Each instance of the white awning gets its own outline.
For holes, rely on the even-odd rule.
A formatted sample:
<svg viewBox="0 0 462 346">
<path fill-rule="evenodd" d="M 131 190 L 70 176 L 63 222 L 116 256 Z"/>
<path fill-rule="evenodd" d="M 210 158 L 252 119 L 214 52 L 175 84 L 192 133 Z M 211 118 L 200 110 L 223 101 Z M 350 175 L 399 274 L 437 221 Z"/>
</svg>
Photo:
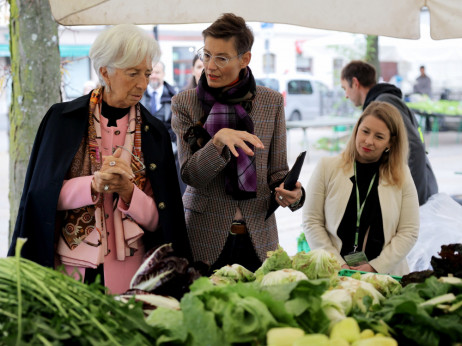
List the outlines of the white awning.
<svg viewBox="0 0 462 346">
<path fill-rule="evenodd" d="M 105 25 L 125 23 L 140 24 L 166 24 L 211 23 L 223 13 L 231 12 L 243 17 L 246 21 L 290 24 L 313 28 L 401 38 L 416 39 L 420 38 L 420 12 L 422 7 L 427 7 L 430 13 L 430 30 L 432 39 L 441 39 L 462 37 L 462 0 L 235 0 L 231 1 L 173 0 L 49 0 L 54 18 L 62 25 Z"/>
</svg>

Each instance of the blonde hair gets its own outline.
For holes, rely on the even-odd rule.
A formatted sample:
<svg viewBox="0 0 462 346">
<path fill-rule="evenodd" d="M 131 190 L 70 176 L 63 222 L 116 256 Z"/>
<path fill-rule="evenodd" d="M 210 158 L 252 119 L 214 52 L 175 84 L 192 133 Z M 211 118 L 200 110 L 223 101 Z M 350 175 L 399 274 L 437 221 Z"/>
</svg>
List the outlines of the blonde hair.
<svg viewBox="0 0 462 346">
<path fill-rule="evenodd" d="M 142 29 L 133 24 L 121 24 L 112 27 L 102 32 L 93 43 L 89 53 L 90 58 L 101 85 L 105 86 L 105 82 L 100 72 L 101 67 L 106 67 L 111 74 L 115 68 L 128 68 L 136 66 L 145 61 L 158 63 L 160 56 L 160 49 L 155 39 Z"/>
<path fill-rule="evenodd" d="M 356 148 L 356 138 L 359 126 L 367 116 L 372 116 L 384 122 L 390 132 L 390 142 L 389 151 L 383 153 L 379 170 L 380 174 L 380 178 L 385 180 L 388 184 L 395 185 L 401 188 L 403 184 L 408 157 L 408 143 L 406 129 L 401 115 L 397 108 L 386 102 L 375 101 L 370 103 L 363 112 L 355 125 L 354 129 L 345 149 L 342 153 L 343 167 L 346 170 L 350 169 L 354 162 L 358 154 Z"/>
</svg>

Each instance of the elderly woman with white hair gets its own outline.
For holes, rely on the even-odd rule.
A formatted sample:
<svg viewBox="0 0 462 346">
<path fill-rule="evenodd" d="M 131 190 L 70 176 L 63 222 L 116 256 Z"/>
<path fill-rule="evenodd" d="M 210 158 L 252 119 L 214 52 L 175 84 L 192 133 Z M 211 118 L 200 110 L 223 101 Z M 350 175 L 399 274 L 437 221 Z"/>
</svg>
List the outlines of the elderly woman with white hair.
<svg viewBox="0 0 462 346">
<path fill-rule="evenodd" d="M 160 52 L 156 41 L 148 34 L 134 25 L 118 25 L 104 31 L 97 37 L 89 54 L 102 86 L 73 101 L 53 105 L 46 114 L 39 128 L 32 151 L 9 255 L 13 255 L 18 236 L 28 239 L 21 252 L 22 256 L 48 267 L 63 264 L 69 274 L 91 283 L 98 273 L 111 293 L 122 293 L 128 289 L 131 278 L 142 262 L 144 254 L 150 249 L 161 244 L 172 243 L 176 255 L 191 260 L 191 250 L 185 226 L 183 207 L 169 135 L 163 124 L 149 114 L 139 102 L 148 84 L 153 62 L 159 59 Z"/>
</svg>

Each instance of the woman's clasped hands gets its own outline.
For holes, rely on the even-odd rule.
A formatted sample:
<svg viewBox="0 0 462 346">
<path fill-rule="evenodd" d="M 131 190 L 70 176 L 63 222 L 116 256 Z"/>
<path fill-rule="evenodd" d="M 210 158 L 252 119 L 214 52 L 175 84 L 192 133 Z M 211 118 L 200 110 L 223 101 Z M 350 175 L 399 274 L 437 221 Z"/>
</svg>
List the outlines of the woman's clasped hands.
<svg viewBox="0 0 462 346">
<path fill-rule="evenodd" d="M 133 180 L 135 176 L 129 164 L 125 160 L 121 158 L 122 150 L 123 149 L 119 148 L 110 156 L 103 157 L 103 162 L 100 170 L 94 173 L 94 175 L 91 186 L 92 190 L 92 194 L 99 193 L 117 193 L 127 205 L 131 200 L 134 187 Z"/>
</svg>

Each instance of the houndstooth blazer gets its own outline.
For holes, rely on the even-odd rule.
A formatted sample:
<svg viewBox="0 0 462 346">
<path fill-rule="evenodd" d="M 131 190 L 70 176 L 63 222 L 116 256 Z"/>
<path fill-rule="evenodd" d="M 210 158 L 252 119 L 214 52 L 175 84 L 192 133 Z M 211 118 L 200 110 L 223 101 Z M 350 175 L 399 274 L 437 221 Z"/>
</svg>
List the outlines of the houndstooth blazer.
<svg viewBox="0 0 462 346">
<path fill-rule="evenodd" d="M 232 155 L 226 147 L 220 155 L 211 140 L 202 148 L 193 154 L 188 144 L 182 138 L 190 127 L 197 123 L 204 113 L 194 89 L 185 91 L 172 98 L 172 126 L 177 136 L 182 179 L 188 186 L 183 197 L 187 227 L 194 258 L 212 264 L 217 260 L 226 242 L 237 206 L 241 209 L 253 244 L 260 259 L 264 261 L 268 251 L 277 249 L 278 243 L 277 225 L 274 214 L 265 221 L 265 217 L 271 196 L 270 185 L 283 179 L 288 171 L 286 148 L 286 131 L 283 98 L 281 94 L 266 87 L 258 86 L 250 115 L 254 125 L 254 133 L 263 142 L 265 149 L 255 149 L 257 176 L 257 197 L 249 200 L 233 200 L 231 196 L 225 193 L 224 169 Z"/>
</svg>

